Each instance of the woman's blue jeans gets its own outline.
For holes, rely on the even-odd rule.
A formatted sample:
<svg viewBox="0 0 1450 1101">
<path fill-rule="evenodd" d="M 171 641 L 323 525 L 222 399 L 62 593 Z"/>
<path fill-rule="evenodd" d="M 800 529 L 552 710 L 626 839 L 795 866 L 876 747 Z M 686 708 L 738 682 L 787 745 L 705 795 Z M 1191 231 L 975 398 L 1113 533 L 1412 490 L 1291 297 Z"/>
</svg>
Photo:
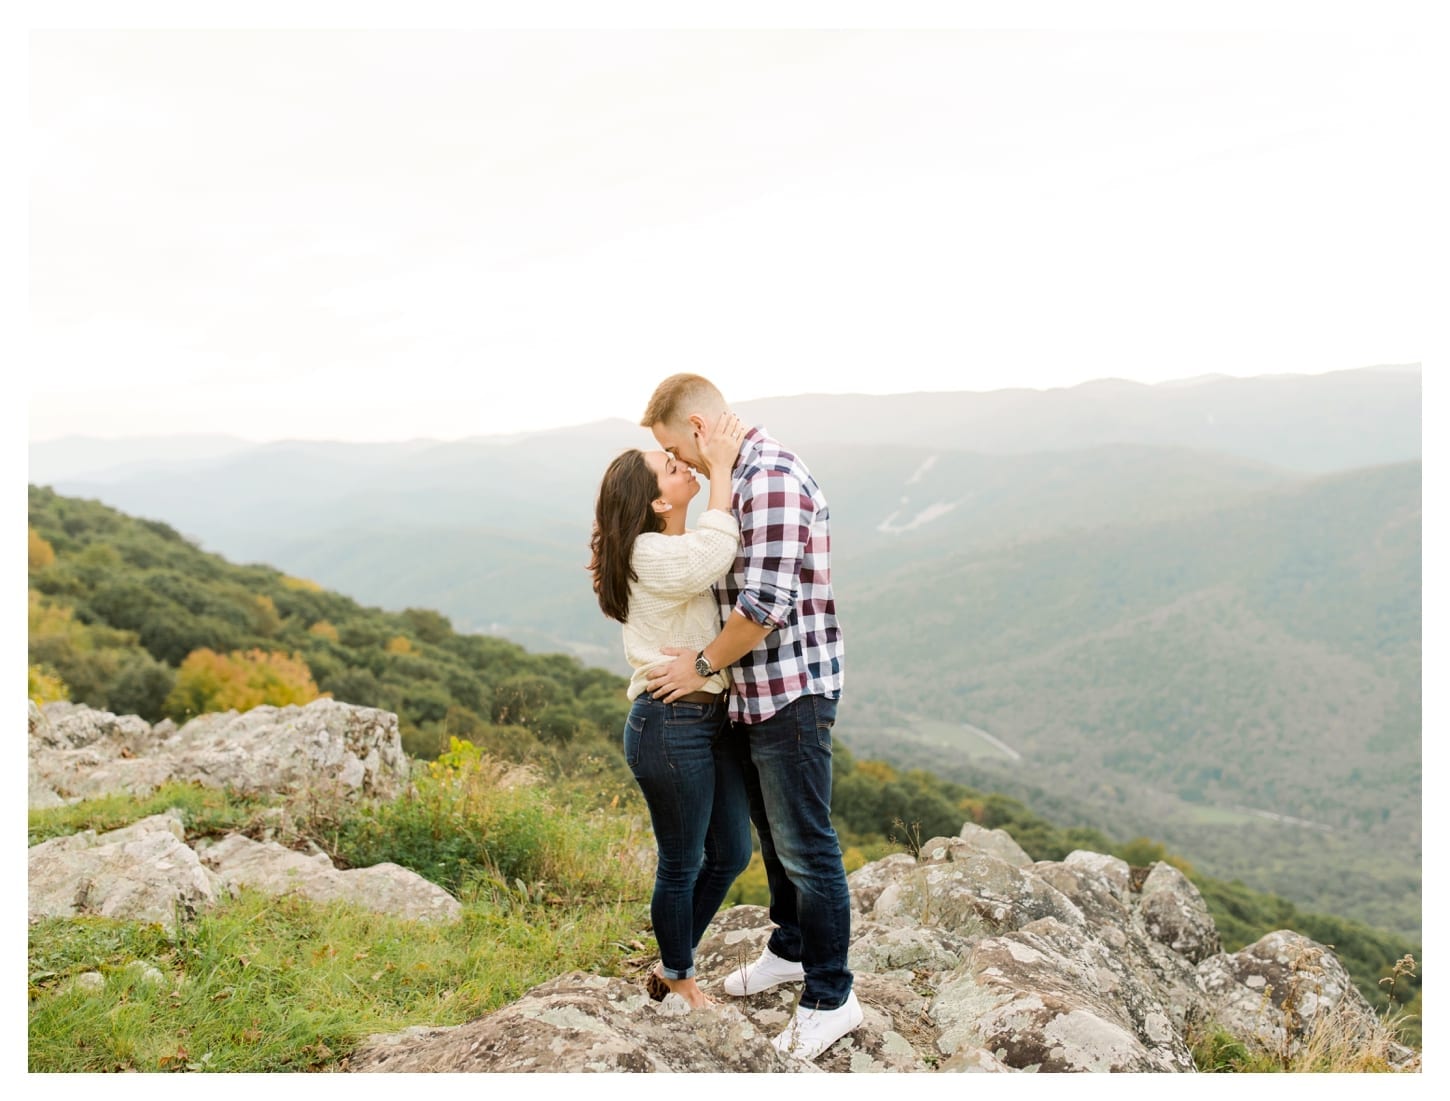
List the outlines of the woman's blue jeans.
<svg viewBox="0 0 1450 1101">
<path fill-rule="evenodd" d="M 624 755 L 644 795 L 656 840 L 658 861 L 650 914 L 666 978 L 681 979 L 695 976 L 694 950 L 734 882 L 751 858 L 749 803 L 740 756 L 730 750 L 734 735 L 724 702 L 665 704 L 645 692 L 634 700 L 624 728 Z"/>
</svg>

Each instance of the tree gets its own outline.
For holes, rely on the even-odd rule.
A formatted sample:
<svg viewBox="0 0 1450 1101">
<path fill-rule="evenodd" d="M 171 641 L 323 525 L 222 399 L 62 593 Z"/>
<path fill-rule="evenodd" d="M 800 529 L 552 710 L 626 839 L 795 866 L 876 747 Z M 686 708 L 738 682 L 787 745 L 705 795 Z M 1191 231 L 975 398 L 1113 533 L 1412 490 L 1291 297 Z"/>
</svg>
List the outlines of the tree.
<svg viewBox="0 0 1450 1101">
<path fill-rule="evenodd" d="M 84 580 L 87 585 L 94 586 L 121 571 L 123 559 L 117 550 L 109 544 L 100 542 L 91 542 L 72 559 L 67 560 L 74 572 Z"/>
<path fill-rule="evenodd" d="M 516 674 L 500 682 L 495 691 L 494 698 L 493 719 L 495 723 L 531 726 L 542 711 L 551 704 L 557 702 L 563 693 L 562 686 L 547 677 L 531 674 Z"/>
<path fill-rule="evenodd" d="M 453 633 L 452 625 L 448 618 L 434 610 L 409 608 L 401 612 L 401 617 L 408 625 L 414 635 L 423 642 L 435 645 L 445 642 Z"/>
<path fill-rule="evenodd" d="M 625 721 L 632 706 L 622 692 L 617 689 L 607 695 L 595 693 L 579 701 L 579 709 L 584 718 L 589 721 L 608 738 L 615 740 L 622 739 L 622 733 Z"/>
<path fill-rule="evenodd" d="M 370 707 L 379 707 L 384 699 L 382 686 L 375 675 L 368 669 L 360 667 L 347 667 L 339 673 L 328 678 L 325 682 L 330 696 L 344 702 L 359 706 Z"/>
<path fill-rule="evenodd" d="M 28 568 L 32 572 L 49 566 L 55 562 L 55 553 L 51 544 L 42 537 L 31 527 L 29 533 Z"/>
<path fill-rule="evenodd" d="M 252 629 L 257 633 L 266 637 L 275 636 L 282 627 L 282 620 L 277 611 L 274 601 L 268 596 L 264 594 L 260 594 L 255 597 L 252 613 Z"/>
<path fill-rule="evenodd" d="M 70 692 L 60 677 L 49 672 L 43 667 L 32 664 L 28 668 L 28 698 L 34 701 L 39 707 L 47 703 L 70 699 Z"/>
<path fill-rule="evenodd" d="M 151 723 L 166 717 L 165 703 L 175 683 L 176 675 L 171 668 L 153 658 L 145 651 L 138 648 L 125 656 L 105 692 L 106 708 L 118 714 L 135 714 Z"/>
<path fill-rule="evenodd" d="M 164 702 L 164 711 L 178 722 L 207 712 L 233 710 L 243 711 L 265 704 L 277 706 L 307 703 L 321 695 L 306 664 L 300 656 L 258 650 L 238 651 L 225 655 L 203 648 L 189 654 L 178 671 L 175 684 Z"/>
<path fill-rule="evenodd" d="M 76 619 L 70 608 L 53 604 L 32 589 L 29 595 L 29 663 L 43 668 L 68 687 L 67 699 L 99 707 L 106 706 L 107 688 L 113 681 L 124 658 L 137 648 L 135 634 L 116 630 L 101 624 L 86 624 Z"/>
<path fill-rule="evenodd" d="M 403 706 L 408 719 L 418 724 L 439 722 L 445 717 L 454 701 L 436 681 L 413 680 L 403 690 Z"/>
<path fill-rule="evenodd" d="M 580 718 L 570 707 L 556 704 L 546 707 L 539 713 L 533 725 L 541 739 L 548 742 L 563 744 L 573 739 L 580 725 Z"/>
</svg>

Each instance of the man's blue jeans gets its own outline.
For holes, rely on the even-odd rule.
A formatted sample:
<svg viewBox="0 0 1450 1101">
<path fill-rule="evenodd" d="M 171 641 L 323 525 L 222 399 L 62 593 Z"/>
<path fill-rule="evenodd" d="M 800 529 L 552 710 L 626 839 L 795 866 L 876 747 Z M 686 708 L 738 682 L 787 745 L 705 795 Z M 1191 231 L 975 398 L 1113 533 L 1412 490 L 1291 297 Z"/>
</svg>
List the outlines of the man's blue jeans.
<svg viewBox="0 0 1450 1101">
<path fill-rule="evenodd" d="M 665 704 L 645 692 L 635 699 L 623 730 L 625 757 L 644 795 L 656 840 L 658 859 L 650 916 L 661 953 L 663 975 L 674 980 L 695 976 L 694 950 L 734 882 L 747 865 L 752 852 L 748 803 L 741 755 L 730 750 L 735 737 L 724 702 Z"/>
<path fill-rule="evenodd" d="M 832 734 L 838 702 L 821 696 L 803 696 L 763 722 L 734 724 L 740 736 L 734 746 L 739 749 L 747 736 L 750 767 L 745 769 L 751 816 L 758 834 L 770 893 L 770 919 L 777 925 L 767 946 L 779 959 L 802 962 L 806 978 L 800 1005 L 811 1010 L 840 1008 L 852 989 L 853 977 L 847 966 L 851 904 L 839 842 L 830 819 Z"/>
</svg>

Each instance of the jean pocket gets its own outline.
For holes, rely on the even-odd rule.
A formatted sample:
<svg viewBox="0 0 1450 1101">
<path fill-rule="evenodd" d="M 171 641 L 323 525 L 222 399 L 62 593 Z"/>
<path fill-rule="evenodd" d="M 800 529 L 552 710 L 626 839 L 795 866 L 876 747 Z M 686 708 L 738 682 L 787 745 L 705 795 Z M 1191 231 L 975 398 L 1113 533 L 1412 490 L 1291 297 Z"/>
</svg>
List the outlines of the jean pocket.
<svg viewBox="0 0 1450 1101">
<path fill-rule="evenodd" d="M 694 703 L 676 703 L 668 706 L 666 725 L 670 726 L 693 725 L 702 722 L 713 705 Z"/>
<path fill-rule="evenodd" d="M 811 722 L 814 728 L 814 735 L 817 746 L 829 752 L 832 742 L 832 733 L 836 718 L 836 700 L 814 699 L 812 703 L 812 713 Z"/>
<path fill-rule="evenodd" d="M 646 730 L 646 723 L 644 717 L 632 712 L 626 718 L 624 733 L 624 753 L 627 764 L 632 769 L 638 765 L 642 753 Z"/>
</svg>

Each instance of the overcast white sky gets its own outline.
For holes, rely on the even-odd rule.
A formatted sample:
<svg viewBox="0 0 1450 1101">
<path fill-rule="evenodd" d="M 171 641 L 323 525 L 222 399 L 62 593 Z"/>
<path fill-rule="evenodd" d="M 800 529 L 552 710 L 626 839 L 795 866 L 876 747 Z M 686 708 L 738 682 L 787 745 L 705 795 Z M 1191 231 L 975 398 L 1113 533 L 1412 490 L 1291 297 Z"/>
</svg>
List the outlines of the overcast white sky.
<svg viewBox="0 0 1450 1101">
<path fill-rule="evenodd" d="M 1388 32 L 639 30 L 47 31 L 30 36 L 30 438 L 220 432 L 251 438 L 449 439 L 639 414 L 656 380 L 678 369 L 704 372 L 736 400 L 779 394 L 1062 386 L 1111 375 L 1151 382 L 1210 373 L 1312 372 L 1423 360 L 1429 304 L 1422 273 L 1431 122 L 1421 38 Z"/>
</svg>

